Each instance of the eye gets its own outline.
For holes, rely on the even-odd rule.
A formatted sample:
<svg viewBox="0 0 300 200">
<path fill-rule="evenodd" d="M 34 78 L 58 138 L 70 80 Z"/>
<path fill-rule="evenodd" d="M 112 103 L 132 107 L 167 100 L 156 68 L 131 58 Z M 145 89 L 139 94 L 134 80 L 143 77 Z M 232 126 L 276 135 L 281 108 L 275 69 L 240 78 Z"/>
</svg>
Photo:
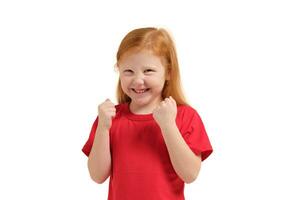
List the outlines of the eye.
<svg viewBox="0 0 300 200">
<path fill-rule="evenodd" d="M 155 72 L 153 69 L 146 69 L 145 71 L 146 73 Z"/>
<path fill-rule="evenodd" d="M 124 73 L 129 74 L 133 73 L 133 71 L 129 69 L 127 69 L 123 71 Z"/>
</svg>

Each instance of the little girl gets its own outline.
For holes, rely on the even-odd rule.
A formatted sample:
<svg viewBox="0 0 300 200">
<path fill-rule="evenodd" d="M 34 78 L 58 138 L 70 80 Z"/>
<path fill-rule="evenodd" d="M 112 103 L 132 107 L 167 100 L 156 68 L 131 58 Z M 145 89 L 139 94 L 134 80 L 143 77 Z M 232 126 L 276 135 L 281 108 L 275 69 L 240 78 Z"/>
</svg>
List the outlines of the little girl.
<svg viewBox="0 0 300 200">
<path fill-rule="evenodd" d="M 203 123 L 197 111 L 187 104 L 180 85 L 180 78 L 179 69 L 175 47 L 173 42 L 167 31 L 161 28 L 140 28 L 129 32 L 122 41 L 118 49 L 116 66 L 119 72 L 119 80 L 117 90 L 118 105 L 115 105 L 108 99 L 98 106 L 98 115 L 93 124 L 89 137 L 82 150 L 88 157 L 88 167 L 91 178 L 98 183 L 102 183 L 110 176 L 108 200 L 184 200 L 184 183 L 192 183 L 197 177 L 202 163 L 213 151 Z"/>
</svg>

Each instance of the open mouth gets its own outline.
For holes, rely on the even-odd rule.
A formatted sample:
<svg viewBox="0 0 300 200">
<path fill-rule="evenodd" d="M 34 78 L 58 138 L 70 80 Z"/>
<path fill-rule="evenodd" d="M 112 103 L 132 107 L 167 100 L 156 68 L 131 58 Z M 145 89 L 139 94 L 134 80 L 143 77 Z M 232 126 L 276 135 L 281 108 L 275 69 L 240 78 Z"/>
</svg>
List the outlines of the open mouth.
<svg viewBox="0 0 300 200">
<path fill-rule="evenodd" d="M 144 93 L 150 90 L 150 88 L 138 90 L 132 88 L 132 89 L 135 93 L 140 94 Z"/>
</svg>

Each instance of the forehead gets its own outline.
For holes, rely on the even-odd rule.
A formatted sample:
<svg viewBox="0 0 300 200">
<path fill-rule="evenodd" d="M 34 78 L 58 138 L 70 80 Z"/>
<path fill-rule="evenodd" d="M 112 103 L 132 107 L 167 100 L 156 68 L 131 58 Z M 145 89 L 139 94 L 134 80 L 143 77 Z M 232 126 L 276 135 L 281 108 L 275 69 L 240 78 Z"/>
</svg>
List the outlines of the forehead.
<svg viewBox="0 0 300 200">
<path fill-rule="evenodd" d="M 133 67 L 136 66 L 151 66 L 162 67 L 163 65 L 161 61 L 161 57 L 155 55 L 149 50 L 141 50 L 143 51 L 133 52 L 127 52 L 124 54 L 122 56 L 119 62 L 120 63 L 120 67 L 124 66 L 129 66 L 129 65 Z"/>
</svg>

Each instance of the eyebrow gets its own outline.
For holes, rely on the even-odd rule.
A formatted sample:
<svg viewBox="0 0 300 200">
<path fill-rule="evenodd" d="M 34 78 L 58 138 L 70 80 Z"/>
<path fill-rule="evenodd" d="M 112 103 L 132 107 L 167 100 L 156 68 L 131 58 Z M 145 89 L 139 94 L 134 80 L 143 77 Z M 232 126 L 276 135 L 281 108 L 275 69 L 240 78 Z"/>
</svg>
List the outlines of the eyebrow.
<svg viewBox="0 0 300 200">
<path fill-rule="evenodd" d="M 143 68 L 152 68 L 156 69 L 158 67 L 155 65 L 150 65 L 152 66 L 147 65 L 144 65 L 140 67 Z M 128 69 L 130 69 L 134 68 L 131 66 L 122 66 L 126 69 L 130 68 Z"/>
<path fill-rule="evenodd" d="M 150 65 L 152 66 L 146 65 L 142 67 L 147 68 L 157 68 L 157 66 L 155 65 Z"/>
</svg>

